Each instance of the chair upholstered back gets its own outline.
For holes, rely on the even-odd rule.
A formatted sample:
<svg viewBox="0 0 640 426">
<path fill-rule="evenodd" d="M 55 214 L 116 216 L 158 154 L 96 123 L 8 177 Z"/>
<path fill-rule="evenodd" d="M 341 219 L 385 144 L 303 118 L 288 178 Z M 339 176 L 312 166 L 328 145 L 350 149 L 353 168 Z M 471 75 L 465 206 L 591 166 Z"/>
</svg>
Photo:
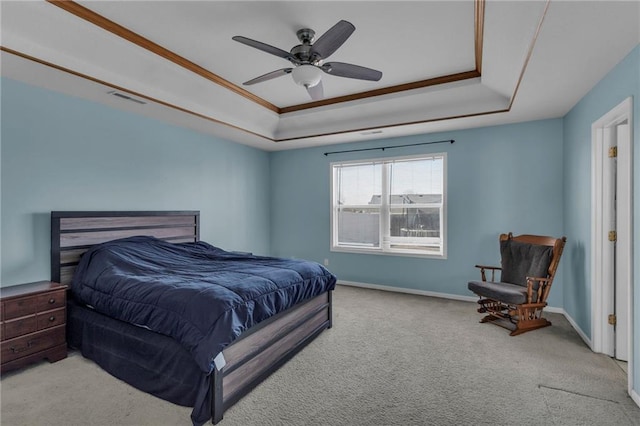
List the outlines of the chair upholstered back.
<svg viewBox="0 0 640 426">
<path fill-rule="evenodd" d="M 501 282 L 511 283 L 525 287 L 527 286 L 527 277 L 534 277 L 547 278 L 549 275 L 549 268 L 553 254 L 553 246 L 541 245 L 531 243 L 516 241 L 512 239 L 507 239 L 500 242 L 501 260 L 502 266 Z"/>
</svg>

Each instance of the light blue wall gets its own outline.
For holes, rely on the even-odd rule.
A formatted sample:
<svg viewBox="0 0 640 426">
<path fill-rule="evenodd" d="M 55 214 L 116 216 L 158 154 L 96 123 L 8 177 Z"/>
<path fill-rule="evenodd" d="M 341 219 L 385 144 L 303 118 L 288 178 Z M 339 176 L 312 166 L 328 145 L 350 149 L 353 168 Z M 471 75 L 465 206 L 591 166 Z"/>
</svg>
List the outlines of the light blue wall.
<svg viewBox="0 0 640 426">
<path fill-rule="evenodd" d="M 568 261 L 565 267 L 564 305 L 567 312 L 590 338 L 591 337 L 590 258 L 591 206 L 590 201 L 591 185 L 591 124 L 629 96 L 633 97 L 634 118 L 633 122 L 634 134 L 633 148 L 634 152 L 634 276 L 634 364 L 635 368 L 634 387 L 637 393 L 640 389 L 640 142 L 640 44 L 595 86 L 564 118 L 564 221 L 569 243 L 565 254 Z"/>
<path fill-rule="evenodd" d="M 562 156 L 562 119 L 525 123 L 326 147 L 271 153 L 271 252 L 277 256 L 306 258 L 321 262 L 329 258 L 329 268 L 342 280 L 468 296 L 474 296 L 467 290 L 467 281 L 480 278 L 474 263 L 499 264 L 498 236 L 501 232 L 528 233 L 561 236 L 563 231 Z M 333 161 L 408 155 L 428 152 L 447 152 L 448 212 L 448 256 L 447 260 L 330 252 L 330 187 L 329 164 Z M 325 156 L 323 152 L 426 142 L 454 138 L 455 144 L 441 144 Z M 562 307 L 562 273 L 553 286 L 549 301 L 551 306 Z"/>
<path fill-rule="evenodd" d="M 50 278 L 50 210 L 201 210 L 201 239 L 224 248 L 267 254 L 269 249 L 269 160 L 268 153 L 104 106 L 31 86 L 9 79 L 2 79 L 1 132 L 1 204 L 2 266 L 0 282 L 3 286 Z"/>
</svg>

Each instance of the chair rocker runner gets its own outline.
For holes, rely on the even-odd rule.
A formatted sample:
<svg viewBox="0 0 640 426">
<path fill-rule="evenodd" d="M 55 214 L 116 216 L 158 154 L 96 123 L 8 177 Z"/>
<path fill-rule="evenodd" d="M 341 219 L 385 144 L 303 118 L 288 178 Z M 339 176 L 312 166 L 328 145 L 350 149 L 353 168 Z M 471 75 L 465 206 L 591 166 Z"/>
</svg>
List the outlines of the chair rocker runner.
<svg viewBox="0 0 640 426">
<path fill-rule="evenodd" d="M 514 236 L 510 233 L 500 235 L 501 267 L 478 265 L 474 265 L 480 269 L 481 281 L 470 281 L 467 288 L 480 297 L 478 312 L 488 314 L 479 321 L 490 322 L 511 330 L 511 336 L 551 325 L 550 321 L 542 317 L 543 310 L 547 305 L 546 301 L 566 242 L 566 237 L 559 238 L 531 235 Z M 491 270 L 491 280 L 487 281 L 487 270 Z M 500 271 L 500 281 L 496 281 L 496 271 Z"/>
</svg>

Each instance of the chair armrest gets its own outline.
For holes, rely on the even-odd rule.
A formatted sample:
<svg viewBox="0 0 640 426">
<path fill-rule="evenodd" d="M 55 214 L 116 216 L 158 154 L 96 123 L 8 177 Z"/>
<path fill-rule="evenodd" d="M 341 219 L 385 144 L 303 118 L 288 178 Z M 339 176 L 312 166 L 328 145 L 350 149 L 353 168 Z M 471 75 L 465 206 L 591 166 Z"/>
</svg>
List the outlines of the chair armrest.
<svg viewBox="0 0 640 426">
<path fill-rule="evenodd" d="M 474 266 L 477 268 L 488 269 L 501 270 L 501 267 L 496 266 L 478 265 L 478 264 Z"/>
<path fill-rule="evenodd" d="M 485 270 L 487 269 L 491 270 L 492 274 L 492 276 L 491 281 L 494 282 L 495 280 L 495 271 L 497 270 L 501 270 L 501 267 L 494 266 L 480 265 L 475 265 L 476 268 L 480 268 L 481 276 L 482 281 L 487 281 L 486 279 Z"/>
<path fill-rule="evenodd" d="M 550 284 L 552 280 L 550 278 L 534 277 L 526 277 L 527 281 L 527 304 L 536 303 L 542 303 L 546 304 L 546 299 L 548 295 L 550 288 Z M 536 301 L 537 302 L 533 302 L 532 300 L 534 292 L 537 294 Z M 536 291 L 533 287 L 536 282 L 538 283 L 538 287 Z"/>
</svg>

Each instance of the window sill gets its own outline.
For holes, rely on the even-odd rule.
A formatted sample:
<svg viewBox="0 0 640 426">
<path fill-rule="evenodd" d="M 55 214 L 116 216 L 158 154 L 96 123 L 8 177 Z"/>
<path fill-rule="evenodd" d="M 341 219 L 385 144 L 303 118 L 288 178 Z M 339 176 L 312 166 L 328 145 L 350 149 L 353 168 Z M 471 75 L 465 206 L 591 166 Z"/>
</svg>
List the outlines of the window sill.
<svg viewBox="0 0 640 426">
<path fill-rule="evenodd" d="M 445 260 L 447 259 L 446 254 L 446 250 L 443 254 L 429 253 L 418 253 L 414 252 L 392 251 L 384 251 L 377 249 L 366 249 L 346 247 L 334 247 L 329 248 L 331 252 L 351 253 L 356 254 L 378 255 L 422 258 Z"/>
</svg>

